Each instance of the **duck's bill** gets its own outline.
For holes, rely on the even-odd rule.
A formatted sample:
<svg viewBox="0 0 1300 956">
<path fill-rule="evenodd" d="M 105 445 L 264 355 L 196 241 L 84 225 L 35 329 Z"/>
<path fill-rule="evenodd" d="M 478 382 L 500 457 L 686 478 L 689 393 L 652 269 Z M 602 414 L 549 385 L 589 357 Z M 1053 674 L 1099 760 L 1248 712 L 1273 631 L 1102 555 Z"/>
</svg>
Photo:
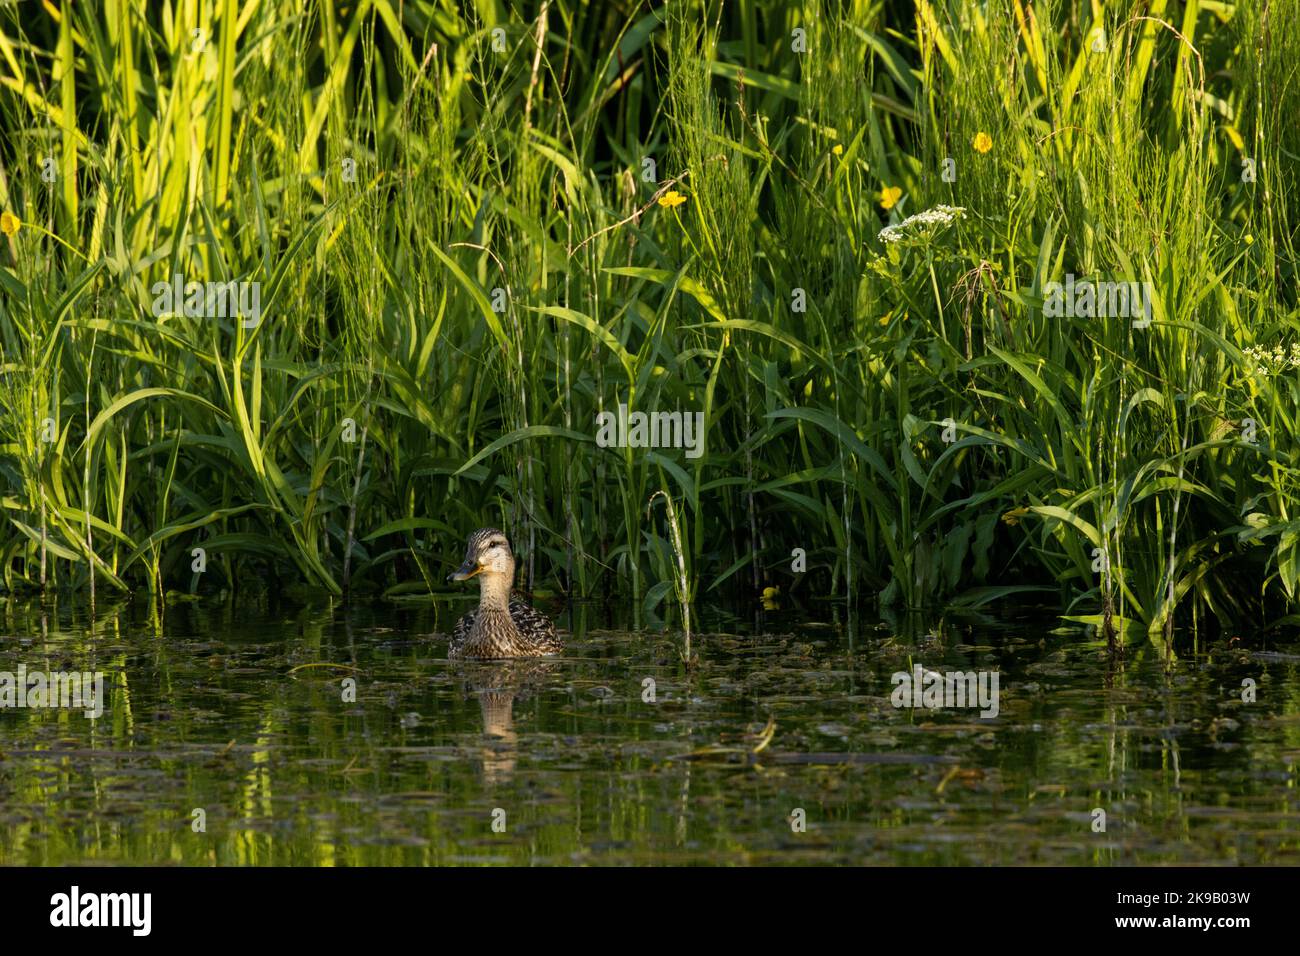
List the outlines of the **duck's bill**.
<svg viewBox="0 0 1300 956">
<path fill-rule="evenodd" d="M 482 568 L 475 562 L 467 560 L 463 565 L 449 576 L 450 580 L 458 582 L 466 580 L 473 577 L 481 572 Z"/>
</svg>

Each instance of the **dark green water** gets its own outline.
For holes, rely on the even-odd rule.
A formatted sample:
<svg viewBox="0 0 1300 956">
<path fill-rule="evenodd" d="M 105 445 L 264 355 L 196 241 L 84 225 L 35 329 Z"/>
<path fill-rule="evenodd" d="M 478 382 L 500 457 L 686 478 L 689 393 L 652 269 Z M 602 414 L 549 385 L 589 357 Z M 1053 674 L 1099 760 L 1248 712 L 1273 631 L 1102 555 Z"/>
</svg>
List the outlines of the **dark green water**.
<svg viewBox="0 0 1300 956">
<path fill-rule="evenodd" d="M 583 609 L 560 625 L 573 630 L 567 655 L 542 666 L 449 664 L 442 637 L 457 610 L 300 609 L 258 614 L 190 605 L 170 606 L 161 623 L 125 610 L 88 620 L 83 611 L 0 604 L 0 670 L 103 670 L 109 699 L 98 722 L 67 710 L 0 709 L 0 864 L 142 863 L 295 865 L 572 864 L 957 864 L 1300 863 L 1300 645 L 1253 641 L 1184 648 L 1168 670 L 1150 645 L 1135 645 L 1117 666 L 1080 633 L 1054 632 L 1053 622 L 953 619 L 929 626 L 844 628 L 768 615 L 761 628 L 704 615 L 711 632 L 695 639 L 701 663 L 689 677 L 665 634 L 611 629 L 603 610 Z M 913 665 L 1000 672 L 1000 714 L 989 721 L 972 710 L 911 710 L 892 707 L 890 675 Z M 1242 678 L 1256 680 L 1256 702 L 1241 702 Z M 1106 832 L 1093 832 L 1093 808 L 1107 811 Z M 356 702 L 343 700 L 343 678 L 356 678 Z M 206 814 L 206 833 L 192 829 L 195 808 Z M 805 811 L 805 832 L 790 825 L 796 808 Z"/>
</svg>

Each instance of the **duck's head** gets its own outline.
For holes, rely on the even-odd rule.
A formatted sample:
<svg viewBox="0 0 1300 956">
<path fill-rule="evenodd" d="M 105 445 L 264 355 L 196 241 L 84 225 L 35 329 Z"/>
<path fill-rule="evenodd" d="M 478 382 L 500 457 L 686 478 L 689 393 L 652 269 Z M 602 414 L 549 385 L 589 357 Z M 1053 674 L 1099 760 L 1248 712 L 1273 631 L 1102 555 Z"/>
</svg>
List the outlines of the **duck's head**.
<svg viewBox="0 0 1300 956">
<path fill-rule="evenodd" d="M 463 565 L 448 577 L 453 581 L 463 581 L 481 574 L 490 577 L 503 576 L 506 581 L 512 581 L 515 569 L 515 560 L 508 541 L 504 533 L 497 529 L 485 528 L 473 533 L 468 539 L 466 553 Z"/>
</svg>

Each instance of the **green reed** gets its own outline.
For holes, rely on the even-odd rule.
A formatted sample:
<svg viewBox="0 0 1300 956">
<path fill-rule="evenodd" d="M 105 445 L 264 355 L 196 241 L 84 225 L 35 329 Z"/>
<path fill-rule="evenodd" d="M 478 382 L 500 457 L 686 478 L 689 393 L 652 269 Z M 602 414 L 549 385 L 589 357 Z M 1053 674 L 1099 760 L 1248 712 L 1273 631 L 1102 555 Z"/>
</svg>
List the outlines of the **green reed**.
<svg viewBox="0 0 1300 956">
<path fill-rule="evenodd" d="M 1297 3 L 914 2 L 585 4 L 289 3 L 111 2 L 0 9 L 0 205 L 24 224 L 0 243 L 0 470 L 4 475 L 4 587 L 242 591 L 276 580 L 331 592 L 414 596 L 436 590 L 470 529 L 501 524 L 527 559 L 523 585 L 584 596 L 622 592 L 653 614 L 671 590 L 688 600 L 767 588 L 892 605 L 981 604 L 1022 591 L 1056 601 L 1078 621 L 1167 641 L 1178 624 L 1286 618 L 1300 582 L 1295 441 L 1300 368 L 1262 366 L 1244 351 L 1297 342 Z M 594 420 L 618 407 L 705 414 L 705 453 L 597 446 Z M 1150 283 L 1153 321 L 1047 315 L 1045 289 L 1068 274 Z M 152 286 L 178 273 L 193 281 L 259 281 L 262 320 L 154 314 Z M 879 230 L 941 203 L 966 210 L 952 225 L 884 244 Z M 645 505 L 657 493 L 679 503 L 680 548 Z"/>
</svg>

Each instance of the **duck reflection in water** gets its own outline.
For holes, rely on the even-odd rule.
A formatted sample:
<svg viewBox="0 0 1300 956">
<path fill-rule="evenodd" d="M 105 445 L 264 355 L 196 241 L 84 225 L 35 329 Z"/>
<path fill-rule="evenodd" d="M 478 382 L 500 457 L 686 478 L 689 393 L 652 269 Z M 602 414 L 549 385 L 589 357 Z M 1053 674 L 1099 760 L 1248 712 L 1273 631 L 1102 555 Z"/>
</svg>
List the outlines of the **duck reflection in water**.
<svg viewBox="0 0 1300 956">
<path fill-rule="evenodd" d="M 557 662 L 538 660 L 509 660 L 489 664 L 459 663 L 456 668 L 463 679 L 466 696 L 477 696 L 480 703 L 485 741 L 479 752 L 484 782 L 490 785 L 508 782 L 514 774 L 518 753 L 518 733 L 515 727 L 514 707 L 516 700 L 526 700 L 545 690 L 558 666 Z"/>
</svg>

